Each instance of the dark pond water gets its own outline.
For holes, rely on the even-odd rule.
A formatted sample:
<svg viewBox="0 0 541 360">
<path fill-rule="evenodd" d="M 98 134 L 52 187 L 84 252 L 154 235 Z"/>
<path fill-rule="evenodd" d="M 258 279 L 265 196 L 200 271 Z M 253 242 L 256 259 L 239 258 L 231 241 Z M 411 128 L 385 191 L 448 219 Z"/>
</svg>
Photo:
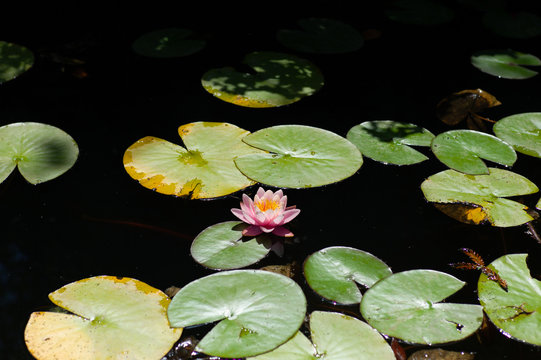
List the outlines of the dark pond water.
<svg viewBox="0 0 541 360">
<path fill-rule="evenodd" d="M 70 282 L 96 275 L 115 275 L 136 278 L 162 290 L 172 285 L 180 286 L 212 272 L 196 264 L 189 255 L 191 240 L 207 226 L 234 218 L 229 209 L 238 206 L 239 194 L 212 201 L 193 201 L 161 195 L 144 188 L 126 174 L 121 159 L 126 148 L 141 137 L 152 135 L 178 143 L 177 126 L 194 121 L 224 121 L 252 131 L 279 124 L 300 124 L 320 127 L 344 136 L 352 126 L 368 120 L 388 119 L 418 124 L 437 134 L 450 129 L 435 118 L 435 107 L 441 98 L 459 90 L 481 88 L 495 95 L 504 104 L 482 113 L 495 120 L 516 113 L 540 111 L 541 88 L 538 78 L 521 81 L 504 80 L 481 73 L 470 64 L 469 57 L 474 51 L 495 48 L 516 50 L 541 56 L 540 38 L 525 40 L 508 39 L 493 34 L 480 23 L 481 13 L 455 1 L 448 2 L 458 12 L 450 24 L 429 27 L 397 24 L 384 17 L 385 2 L 356 10 L 353 2 L 332 1 L 253 3 L 230 3 L 211 11 L 206 4 L 194 4 L 198 11 L 185 11 L 175 2 L 154 2 L 142 6 L 100 2 L 77 5 L 67 1 L 31 10 L 40 17 L 31 19 L 23 5 L 12 5 L 17 21 L 2 25 L 2 39 L 27 46 L 36 53 L 36 64 L 27 74 L 0 87 L 0 124 L 32 120 L 60 127 L 77 141 L 81 151 L 76 165 L 63 176 L 38 186 L 30 185 L 16 172 L 0 185 L 1 221 L 0 248 L 0 359 L 32 359 L 24 344 L 23 331 L 30 312 L 49 308 L 48 293 Z M 427 177 L 446 168 L 424 149 L 430 160 L 408 167 L 386 166 L 367 159 L 357 174 L 339 183 L 309 190 L 286 190 L 289 200 L 303 211 L 291 226 L 299 243 L 286 246 L 284 258 L 272 254 L 256 266 L 301 262 L 313 251 L 338 244 L 366 250 L 384 260 L 395 272 L 420 268 L 445 271 L 467 282 L 467 286 L 449 300 L 476 304 L 477 273 L 455 270 L 447 264 L 465 259 L 458 249 L 465 246 L 477 250 L 488 262 L 507 253 L 528 253 L 533 276 L 541 275 L 541 247 L 521 227 L 504 229 L 463 224 L 449 218 L 424 200 L 419 184 Z M 276 29 L 294 27 L 298 17 L 335 17 L 361 30 L 376 29 L 382 36 L 368 41 L 358 52 L 340 55 L 302 55 L 320 68 L 327 82 L 318 93 L 293 105 L 272 109 L 248 109 L 225 103 L 207 94 L 200 85 L 200 76 L 210 68 L 239 64 L 245 54 L 261 49 L 294 53 L 274 41 Z M 130 43 L 144 32 L 171 26 L 190 28 L 207 41 L 206 49 L 192 56 L 170 60 L 146 59 L 131 52 Z M 487 331 L 443 348 L 477 352 L 476 359 L 540 359 L 540 349 L 510 340 L 491 327 Z M 540 160 L 521 155 L 512 170 L 541 185 Z M 311 309 L 332 310 L 332 306 L 310 292 L 301 275 L 296 278 L 306 291 Z M 55 62 L 51 54 L 84 60 L 82 67 Z M 513 8 L 536 10 L 528 3 L 514 3 Z M 523 198 L 531 206 L 538 200 L 538 196 Z M 358 315 L 357 307 L 344 307 L 348 310 Z M 406 347 L 409 354 L 418 348 Z M 245 190 L 253 194 L 257 187 Z"/>
</svg>

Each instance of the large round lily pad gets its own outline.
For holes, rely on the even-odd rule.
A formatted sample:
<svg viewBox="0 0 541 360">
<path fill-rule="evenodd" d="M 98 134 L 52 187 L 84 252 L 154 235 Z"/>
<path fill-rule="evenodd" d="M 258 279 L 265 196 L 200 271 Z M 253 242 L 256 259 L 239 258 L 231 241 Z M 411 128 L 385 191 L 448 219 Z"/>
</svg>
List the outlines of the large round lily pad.
<svg viewBox="0 0 541 360">
<path fill-rule="evenodd" d="M 257 355 L 271 350 L 284 343 L 296 333 L 303 321 L 306 309 L 306 300 L 300 287 L 292 280 L 282 275 L 260 270 L 235 270 L 215 274 L 193 281 L 181 289 L 173 299 L 168 310 L 169 319 L 172 326 L 184 327 L 215 322 L 219 322 L 211 331 L 204 336 L 198 344 L 196 350 L 209 355 L 230 358 L 237 358 Z"/>
<path fill-rule="evenodd" d="M 426 344 L 433 344 L 446 343 L 463 339 L 474 333 L 482 323 L 483 317 L 482 307 L 478 305 L 447 303 L 441 301 L 463 288 L 465 283 L 448 274 L 431 270 L 412 270 L 394 274 L 378 282 L 365 293 L 360 305 L 361 313 L 368 323 L 382 333 L 411 343 Z"/>
<path fill-rule="evenodd" d="M 541 35 L 541 17 L 533 13 L 528 12 L 494 11 L 489 11 L 483 15 L 482 22 L 488 28 L 499 35 L 510 38 L 521 39 L 532 38 Z"/>
<path fill-rule="evenodd" d="M 439 203 L 462 203 L 478 205 L 480 210 L 476 213 L 477 223 L 481 223 L 483 219 L 494 226 L 507 227 L 521 225 L 534 219 L 526 212 L 527 206 L 503 197 L 507 197 L 531 194 L 538 191 L 538 187 L 526 178 L 510 171 L 494 168 L 489 168 L 489 175 L 470 176 L 453 170 L 447 170 L 431 176 L 420 185 L 425 197 L 429 201 Z"/>
<path fill-rule="evenodd" d="M 243 62 L 254 70 L 255 74 L 238 72 L 230 67 L 213 69 L 204 74 L 202 78 L 202 85 L 207 91 L 222 100 L 237 105 L 256 108 L 276 107 L 293 103 L 306 96 L 310 96 L 322 87 L 324 82 L 323 76 L 317 67 L 308 61 L 292 55 L 274 52 L 255 52 L 246 56 Z"/>
<path fill-rule="evenodd" d="M 277 38 L 280 43 L 289 48 L 295 50 L 308 53 L 325 53 L 327 54 L 352 52 L 362 47 L 364 41 L 360 33 L 352 26 L 336 20 L 321 18 L 306 18 L 298 20 L 298 25 L 303 30 L 296 30 L 282 29 L 277 34 Z"/>
<path fill-rule="evenodd" d="M 79 151 L 76 143 L 71 136 L 60 129 L 46 124 L 28 122 L 24 123 L 14 123 L 0 127 L 0 183 L 5 180 L 17 166 L 23 177 L 32 184 L 38 184 L 55 178 L 63 174 L 73 166 L 78 156 Z"/>
<path fill-rule="evenodd" d="M 512 166 L 516 160 L 517 156 L 513 148 L 508 144 L 496 137 L 485 133 L 471 130 L 452 130 L 440 134 L 433 139 L 431 148 L 435 156 L 448 167 L 461 172 L 472 175 L 488 174 L 488 168 L 481 159 L 488 160 L 506 166 Z"/>
<path fill-rule="evenodd" d="M 236 167 L 233 158 L 242 155 L 261 153 L 263 152 L 245 144 L 241 141 L 249 132 L 229 123 L 197 122 L 180 126 L 178 130 L 186 148 L 155 137 L 148 136 L 137 141 L 126 150 L 123 160 L 125 168 L 129 175 L 145 187 L 164 194 L 197 198 L 211 198 L 224 196 L 254 184 L 252 180 L 245 177 Z"/>
<path fill-rule="evenodd" d="M 392 349 L 380 334 L 374 329 L 365 323 L 355 318 L 340 313 L 315 311 L 310 316 L 310 331 L 313 345 L 300 331 L 289 341 L 271 352 L 251 358 L 246 360 L 363 360 L 394 360 L 395 356 Z"/>
<path fill-rule="evenodd" d="M 343 304 L 352 304 L 359 303 L 362 297 L 361 292 L 356 284 L 358 283 L 369 288 L 378 281 L 388 276 L 392 273 L 390 268 L 383 262 L 374 256 L 366 252 L 357 249 L 345 247 L 329 247 L 321 250 L 309 256 L 304 264 L 304 274 L 308 284 L 315 292 L 327 299 Z"/>
<path fill-rule="evenodd" d="M 541 113 L 523 113 L 509 116 L 501 119 L 494 125 L 493 130 L 496 135 L 514 147 L 515 150 L 524 154 L 541 158 Z"/>
<path fill-rule="evenodd" d="M 236 221 L 229 221 L 210 226 L 204 230 L 195 238 L 190 250 L 193 258 L 199 263 L 209 268 L 216 269 L 235 269 L 244 267 L 255 263 L 267 255 L 270 250 L 272 243 L 271 238 L 267 235 L 263 234 L 257 237 L 243 238 L 241 231 L 250 225 Z"/>
<path fill-rule="evenodd" d="M 478 284 L 479 299 L 491 321 L 506 334 L 519 340 L 540 346 L 541 344 L 541 282 L 531 276 L 526 263 L 527 254 L 509 254 L 501 257 L 491 263 L 488 267 L 495 271 L 507 284 L 507 292 L 498 283 L 488 278 L 485 274 L 481 274 Z"/>
<path fill-rule="evenodd" d="M 537 75 L 537 71 L 532 70 L 523 66 L 541 66 L 541 59 L 533 55 L 511 50 L 489 50 L 487 51 L 482 51 L 472 55 L 471 60 L 472 65 L 473 65 L 483 72 L 495 76 L 508 79 L 526 79 Z"/>
<path fill-rule="evenodd" d="M 85 360 L 108 359 L 158 359 L 165 355 L 179 338 L 182 332 L 180 328 L 170 328 L 166 313 L 170 300 L 163 292 L 135 279 L 107 276 L 97 276 L 69 284 L 49 294 L 50 301 L 72 313 L 46 312 L 36 312 L 32 313 L 25 329 L 25 339 L 28 349 L 37 360 Z"/>
<path fill-rule="evenodd" d="M 205 45 L 204 41 L 189 38 L 192 33 L 192 30 L 177 28 L 167 28 L 150 32 L 143 35 L 134 41 L 132 45 L 133 50 L 137 53 L 144 56 L 159 58 L 168 58 L 188 56 L 201 50 Z"/>
<path fill-rule="evenodd" d="M 235 162 L 241 172 L 252 180 L 275 187 L 306 188 L 320 186 L 340 181 L 354 174 L 362 165 L 362 155 L 356 147 L 346 139 L 334 133 L 319 128 L 297 125 L 281 125 L 260 130 L 244 138 L 244 142 L 254 147 L 267 151 L 269 153 L 257 153 L 236 157 Z"/>
<path fill-rule="evenodd" d="M 347 134 L 347 139 L 357 146 L 362 154 L 374 160 L 389 164 L 404 165 L 408 165 L 418 163 L 428 159 L 428 157 L 407 145 L 422 146 L 430 146 L 431 142 L 434 137 L 432 133 L 425 129 L 413 124 L 403 123 L 386 120 L 364 122 L 351 128 Z"/>
<path fill-rule="evenodd" d="M 29 49 L 23 46 L 4 41 L 0 41 L 0 84 L 14 79 L 31 68 L 34 62 L 34 55 Z"/>
</svg>

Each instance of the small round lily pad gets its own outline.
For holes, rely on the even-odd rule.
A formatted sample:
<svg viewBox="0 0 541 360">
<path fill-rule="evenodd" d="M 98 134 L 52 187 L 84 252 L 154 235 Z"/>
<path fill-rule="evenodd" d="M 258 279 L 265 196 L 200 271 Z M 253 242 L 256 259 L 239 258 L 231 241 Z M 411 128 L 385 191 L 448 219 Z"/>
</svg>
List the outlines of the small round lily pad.
<svg viewBox="0 0 541 360">
<path fill-rule="evenodd" d="M 205 45 L 205 41 L 188 38 L 192 35 L 192 30 L 177 28 L 166 28 L 157 30 L 144 34 L 134 41 L 132 45 L 133 50 L 140 55 L 157 58 L 168 58 L 188 56 L 201 50 Z"/>
<path fill-rule="evenodd" d="M 482 21 L 484 25 L 495 33 L 502 36 L 510 38 L 521 39 L 532 38 L 541 35 L 541 17 L 533 13 L 520 11 L 521 12 L 499 11 L 489 11 L 483 15 Z"/>
<path fill-rule="evenodd" d="M 323 86 L 324 80 L 322 75 L 317 67 L 307 60 L 292 55 L 275 52 L 255 52 L 246 56 L 243 63 L 254 69 L 254 73 L 241 73 L 230 67 L 212 69 L 204 74 L 201 81 L 205 90 L 222 100 L 236 105 L 257 108 L 277 107 L 293 103 L 304 97 L 312 95 Z"/>
<path fill-rule="evenodd" d="M 389 120 L 380 120 L 364 122 L 351 128 L 347 134 L 347 139 L 357 146 L 363 155 L 368 157 L 374 160 L 388 164 L 403 165 L 408 165 L 418 163 L 428 159 L 428 157 L 407 145 L 422 146 L 430 146 L 432 140 L 434 136 L 431 132 L 414 124 L 402 123 Z"/>
<path fill-rule="evenodd" d="M 465 283 L 448 274 L 431 270 L 412 270 L 397 273 L 385 278 L 374 285 L 364 294 L 360 307 L 363 316 L 369 324 L 384 334 L 398 338 L 410 343 L 426 344 L 431 345 L 461 340 L 473 334 L 481 325 L 483 318 L 482 306 L 476 305 L 441 302 L 446 298 L 450 296 L 462 288 Z"/>
<path fill-rule="evenodd" d="M 25 341 L 29 350 L 36 359 L 45 360 L 84 360 L 129 358 L 134 359 L 158 359 L 165 355 L 179 338 L 182 332 L 181 328 L 170 328 L 166 313 L 170 300 L 164 293 L 144 283 L 134 279 L 111 276 L 97 276 L 69 284 L 48 295 L 50 299 L 56 305 L 72 313 L 48 312 L 36 312 L 32 313 L 25 329 Z"/>
<path fill-rule="evenodd" d="M 306 308 L 306 300 L 301 288 L 292 280 L 282 275 L 261 270 L 233 270 L 210 275 L 192 282 L 182 288 L 174 297 L 168 309 L 169 320 L 172 326 L 183 327 L 218 322 L 198 343 L 196 350 L 212 356 L 228 358 L 239 358 L 258 355 L 276 348 L 295 335 L 304 320 Z"/>
<path fill-rule="evenodd" d="M 321 186 L 342 180 L 354 174 L 362 165 L 362 156 L 357 147 L 346 139 L 332 132 L 319 128 L 297 125 L 282 125 L 263 129 L 253 133 L 242 140 L 249 145 L 267 152 L 250 154 L 237 157 L 235 162 L 240 171 L 252 180 L 275 187 L 300 188 L 307 188 Z"/>
<path fill-rule="evenodd" d="M 321 250 L 309 256 L 304 264 L 304 275 L 309 286 L 320 295 L 327 299 L 343 304 L 355 304 L 361 301 L 362 295 L 356 283 L 370 287 L 378 281 L 388 276 L 392 273 L 390 268 L 382 261 L 369 253 L 357 249 L 346 247 L 330 247 Z"/>
<path fill-rule="evenodd" d="M 541 158 L 541 113 L 523 113 L 513 115 L 503 118 L 496 123 L 493 128 L 494 133 L 509 144 L 513 146 L 516 151 L 528 155 Z"/>
<path fill-rule="evenodd" d="M 523 66 L 541 66 L 541 59 L 533 55 L 511 50 L 487 50 L 485 51 L 478 52 L 471 56 L 471 64 L 483 72 L 488 74 L 502 78 L 511 79 L 526 79 L 535 76 L 538 72 Z"/>
<path fill-rule="evenodd" d="M 243 239 L 242 230 L 249 226 L 244 223 L 236 221 L 229 221 L 210 226 L 201 232 L 194 240 L 191 246 L 190 252 L 195 261 L 208 268 L 225 270 L 241 268 L 255 263 L 263 258 L 269 253 L 272 243 L 271 237 L 263 234 L 259 236 Z"/>
<path fill-rule="evenodd" d="M 20 45 L 4 41 L 0 41 L 0 84 L 14 79 L 31 68 L 34 62 L 34 54 L 27 48 Z"/>
<path fill-rule="evenodd" d="M 40 123 L 27 122 L 23 123 L 14 123 L 0 127 L 0 182 L 4 181 L 17 166 L 24 179 L 33 184 L 38 184 L 55 178 L 63 174 L 73 166 L 79 154 L 78 146 L 71 136 L 60 129 L 53 126 Z"/>
</svg>

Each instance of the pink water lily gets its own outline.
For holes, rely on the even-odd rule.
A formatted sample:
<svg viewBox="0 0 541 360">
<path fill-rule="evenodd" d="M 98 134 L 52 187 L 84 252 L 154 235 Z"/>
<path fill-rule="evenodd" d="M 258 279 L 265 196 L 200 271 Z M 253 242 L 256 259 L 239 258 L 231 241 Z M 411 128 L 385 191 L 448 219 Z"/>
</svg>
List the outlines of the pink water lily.
<svg viewBox="0 0 541 360">
<path fill-rule="evenodd" d="M 283 195 L 282 189 L 275 192 L 268 190 L 266 191 L 260 187 L 257 192 L 253 200 L 245 194 L 243 194 L 243 200 L 240 204 L 240 209 L 235 208 L 231 209 L 232 213 L 241 220 L 251 226 L 243 230 L 242 234 L 245 236 L 255 236 L 263 233 L 272 233 L 278 236 L 292 237 L 293 233 L 281 225 L 286 224 L 296 217 L 300 212 L 295 206 L 286 207 L 287 203 L 287 196 Z"/>
</svg>

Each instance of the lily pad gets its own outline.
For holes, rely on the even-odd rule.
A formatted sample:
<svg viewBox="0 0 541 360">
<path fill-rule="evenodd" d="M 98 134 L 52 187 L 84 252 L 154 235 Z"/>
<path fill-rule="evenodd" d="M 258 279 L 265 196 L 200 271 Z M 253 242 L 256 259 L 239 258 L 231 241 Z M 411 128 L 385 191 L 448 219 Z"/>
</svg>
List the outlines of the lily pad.
<svg viewBox="0 0 541 360">
<path fill-rule="evenodd" d="M 482 21 L 484 25 L 495 33 L 502 36 L 510 38 L 521 39 L 532 38 L 541 35 L 541 17 L 533 13 L 527 12 L 492 11 L 490 11 L 483 15 Z"/>
<path fill-rule="evenodd" d="M 33 184 L 38 184 L 55 178 L 63 174 L 73 166 L 78 156 L 79 151 L 76 142 L 67 133 L 53 126 L 39 123 L 27 122 L 23 123 L 14 123 L 0 127 L 0 182 L 4 181 L 17 166 L 24 179 Z"/>
<path fill-rule="evenodd" d="M 246 239 L 242 235 L 242 230 L 248 227 L 248 225 L 237 221 L 229 221 L 210 226 L 204 230 L 195 238 L 190 250 L 191 254 L 195 261 L 206 267 L 214 269 L 235 269 L 244 267 L 255 263 L 265 257 L 269 253 L 272 243 L 270 236 L 262 235 Z"/>
<path fill-rule="evenodd" d="M 283 45 L 291 49 L 308 53 L 318 53 L 331 54 L 352 52 L 361 48 L 364 42 L 363 38 L 359 32 L 352 26 L 336 20 L 321 18 L 305 18 L 298 21 L 298 25 L 303 30 L 289 30 L 285 29 L 281 30 L 277 33 L 277 40 Z"/>
<path fill-rule="evenodd" d="M 419 25 L 437 25 L 449 22 L 454 18 L 454 13 L 452 9 L 442 4 L 428 0 L 399 0 L 391 3 L 389 8 L 385 12 L 386 16 L 390 19 L 401 23 Z"/>
<path fill-rule="evenodd" d="M 472 65 L 476 67 L 483 72 L 497 77 L 509 79 L 526 79 L 537 75 L 537 71 L 532 70 L 522 66 L 541 66 L 541 59 L 533 55 L 511 50 L 491 50 L 489 51 L 482 51 L 472 55 L 471 60 Z"/>
<path fill-rule="evenodd" d="M 456 125 L 467 118 L 469 127 L 476 124 L 470 124 L 470 122 L 476 122 L 479 120 L 486 120 L 478 115 L 476 113 L 488 108 L 501 105 L 501 102 L 496 99 L 493 95 L 481 89 L 470 89 L 457 92 L 450 95 L 440 101 L 437 106 L 436 111 L 438 118 L 447 125 Z"/>
<path fill-rule="evenodd" d="M 324 81 L 323 76 L 315 66 L 307 60 L 291 55 L 275 52 L 255 52 L 246 56 L 243 62 L 253 69 L 255 73 L 241 73 L 230 67 L 213 69 L 204 74 L 202 78 L 202 84 L 205 90 L 222 100 L 237 105 L 256 108 L 276 107 L 294 103 L 304 97 L 312 95 L 323 86 Z"/>
<path fill-rule="evenodd" d="M 537 209 L 541 210 L 541 198 L 540 198 L 536 205 L 536 207 Z"/>
<path fill-rule="evenodd" d="M 496 135 L 514 147 L 515 150 L 524 154 L 540 158 L 541 156 L 541 113 L 523 113 L 509 116 L 500 120 L 494 125 L 493 130 Z"/>
<path fill-rule="evenodd" d="M 377 331 L 365 323 L 355 318 L 340 313 L 315 311 L 310 316 L 310 331 L 313 344 L 300 331 L 289 341 L 271 352 L 251 358 L 246 360 L 333 360 L 369 360 L 373 359 L 384 360 L 394 360 L 395 356 L 391 348 Z"/>
<path fill-rule="evenodd" d="M 521 175 L 505 170 L 494 168 L 489 168 L 489 175 L 470 176 L 453 170 L 447 170 L 431 176 L 420 185 L 426 199 L 431 202 L 442 203 L 462 203 L 478 205 L 481 209 L 476 215 L 478 223 L 482 222 L 479 216 L 494 226 L 503 227 L 517 226 L 533 220 L 526 210 L 528 209 L 525 205 L 505 198 L 506 197 L 532 194 L 538 191 L 537 186 Z"/>
<path fill-rule="evenodd" d="M 201 50 L 206 45 L 205 41 L 188 38 L 192 35 L 192 30 L 177 28 L 167 28 L 150 32 L 143 35 L 134 41 L 132 45 L 133 50 L 140 55 L 157 58 L 170 58 L 187 56 L 195 53 Z"/>
<path fill-rule="evenodd" d="M 362 154 L 374 160 L 388 164 L 407 165 L 418 163 L 428 159 L 428 157 L 407 145 L 422 146 L 430 146 L 432 140 L 434 136 L 430 131 L 413 124 L 403 123 L 386 120 L 364 122 L 351 128 L 347 134 L 347 139 L 357 146 Z"/>
<path fill-rule="evenodd" d="M 237 156 L 251 154 L 263 152 L 245 144 L 241 141 L 249 132 L 231 124 L 210 122 L 197 122 L 180 126 L 178 130 L 186 148 L 156 137 L 147 136 L 132 144 L 125 152 L 123 160 L 125 168 L 129 175 L 140 182 L 143 186 L 163 194 L 189 197 L 193 199 L 212 198 L 224 196 L 242 189 L 255 183 L 238 171 L 233 160 Z"/>
<path fill-rule="evenodd" d="M 346 139 L 332 132 L 318 128 L 298 125 L 281 125 L 260 130 L 244 138 L 243 141 L 249 145 L 262 150 L 268 151 L 270 153 L 255 153 L 237 157 L 235 162 L 240 171 L 252 180 L 275 187 L 300 188 L 307 188 L 321 186 L 342 180 L 354 174 L 362 165 L 362 155 L 356 147 Z"/>
<path fill-rule="evenodd" d="M 435 156 L 443 163 L 450 168 L 471 175 L 489 174 L 488 168 L 481 159 L 488 160 L 506 166 L 511 166 L 515 163 L 517 156 L 513 148 L 502 140 L 494 136 L 481 132 L 470 130 L 452 130 L 440 134 L 433 139 L 431 148 Z"/>
<path fill-rule="evenodd" d="M 496 282 L 489 279 L 485 274 L 481 274 L 478 284 L 479 299 L 491 321 L 507 335 L 521 341 L 536 345 L 541 345 L 541 282 L 531 277 L 526 261 L 527 254 L 509 254 L 501 257 L 491 263 L 488 267 L 496 271 L 500 277 L 507 282 L 508 291 L 507 292 Z"/>
<path fill-rule="evenodd" d="M 294 336 L 304 320 L 306 308 L 306 300 L 300 287 L 292 280 L 282 275 L 260 270 L 234 270 L 214 274 L 194 281 L 185 286 L 175 295 L 168 309 L 168 314 L 171 325 L 177 327 L 184 327 L 209 323 L 219 321 L 217 325 L 201 339 L 197 346 L 196 350 L 212 356 L 231 358 L 237 358 L 257 355 L 272 350 Z"/>
<path fill-rule="evenodd" d="M 360 302 L 362 297 L 361 292 L 356 283 L 358 283 L 366 287 L 370 287 L 383 278 L 387 277 L 392 273 L 390 268 L 383 261 L 368 253 L 357 249 L 346 247 L 331 247 L 321 250 L 309 256 L 305 262 L 304 267 L 304 275 L 309 286 L 317 293 L 327 299 L 333 301 L 343 304 L 355 304 Z"/>
<path fill-rule="evenodd" d="M 431 270 L 412 270 L 394 274 L 378 282 L 365 293 L 360 305 L 361 313 L 368 323 L 382 333 L 411 343 L 426 344 L 431 345 L 461 340 L 474 333 L 482 323 L 483 317 L 482 307 L 478 305 L 450 303 L 441 302 L 462 288 L 465 283 L 448 274 Z"/>
<path fill-rule="evenodd" d="M 32 313 L 25 329 L 25 341 L 29 350 L 36 359 L 45 360 L 62 359 L 71 360 L 120 359 L 120 358 L 141 359 L 158 359 L 165 355 L 180 337 L 182 329 L 173 329 L 169 325 L 166 313 L 170 300 L 163 292 L 135 279 L 110 276 L 97 276 L 69 284 L 49 294 L 50 301 L 72 313 L 46 312 L 36 312 Z"/>
<path fill-rule="evenodd" d="M 34 55 L 29 49 L 23 46 L 4 41 L 0 41 L 0 84 L 14 79 L 31 68 L 34 62 Z"/>
</svg>

